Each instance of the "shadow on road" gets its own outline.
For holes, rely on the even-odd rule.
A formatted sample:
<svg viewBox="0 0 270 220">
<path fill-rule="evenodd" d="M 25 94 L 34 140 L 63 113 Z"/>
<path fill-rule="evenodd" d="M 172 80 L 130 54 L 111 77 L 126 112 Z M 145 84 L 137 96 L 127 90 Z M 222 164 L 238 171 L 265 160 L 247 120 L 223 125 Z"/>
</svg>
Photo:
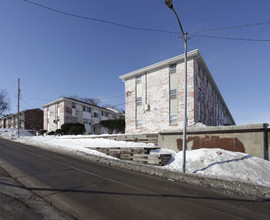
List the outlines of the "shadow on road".
<svg viewBox="0 0 270 220">
<path fill-rule="evenodd" d="M 117 192 L 97 191 L 91 190 L 71 189 L 67 189 L 47 188 L 35 188 L 31 187 L 19 186 L 12 184 L 0 182 L 0 185 L 4 185 L 12 187 L 20 188 L 28 190 L 38 191 L 55 192 L 53 193 L 62 192 L 85 193 L 90 194 L 92 194 L 111 195 L 124 196 L 145 197 L 161 197 L 176 198 L 189 199 L 208 200 L 212 200 L 223 201 L 221 200 L 227 201 L 252 202 L 260 203 L 263 201 L 258 201 L 246 199 L 223 198 L 211 197 L 200 197 L 192 196 L 180 195 L 160 194 L 156 194 L 155 192 L 147 194 L 145 193 L 129 193 Z M 264 202 L 270 202 L 270 200 L 264 200 Z"/>
</svg>

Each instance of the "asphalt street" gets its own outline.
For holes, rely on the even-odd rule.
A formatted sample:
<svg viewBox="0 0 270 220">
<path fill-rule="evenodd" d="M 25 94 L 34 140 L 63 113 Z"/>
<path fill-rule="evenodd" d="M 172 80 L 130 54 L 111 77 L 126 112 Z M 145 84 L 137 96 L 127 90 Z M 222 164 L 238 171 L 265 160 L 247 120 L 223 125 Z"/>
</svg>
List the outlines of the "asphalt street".
<svg viewBox="0 0 270 220">
<path fill-rule="evenodd" d="M 269 219 L 270 213 L 270 201 L 261 202 L 248 200 L 238 197 L 226 196 L 201 187 L 175 182 L 165 179 L 138 173 L 72 157 L 9 141 L 0 139 L 0 165 L 18 182 L 7 185 L 0 181 L 0 190 L 6 187 L 25 190 L 54 206 L 58 210 L 72 217 L 80 219 L 183 219 Z"/>
</svg>

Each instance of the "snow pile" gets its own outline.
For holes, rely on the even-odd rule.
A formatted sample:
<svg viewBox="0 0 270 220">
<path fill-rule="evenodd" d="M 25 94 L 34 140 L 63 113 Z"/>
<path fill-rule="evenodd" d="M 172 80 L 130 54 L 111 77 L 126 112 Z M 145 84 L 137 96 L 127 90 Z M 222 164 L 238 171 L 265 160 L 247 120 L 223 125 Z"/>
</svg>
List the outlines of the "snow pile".
<svg viewBox="0 0 270 220">
<path fill-rule="evenodd" d="M 252 183 L 268 186 L 270 187 L 270 162 L 250 155 L 238 152 L 233 152 L 215 148 L 216 149 L 202 149 L 187 151 L 186 154 L 186 173 L 196 174 L 230 180 L 239 180 Z M 174 159 L 165 167 L 174 170 L 182 170 L 182 160 L 183 154 L 184 153 L 180 152 L 174 155 Z"/>
<path fill-rule="evenodd" d="M 18 137 L 18 130 L 16 129 L 0 129 L 0 135 L 3 137 L 11 138 L 12 139 Z M 34 134 L 30 133 L 30 130 L 22 129 L 20 129 L 20 135 L 25 137 L 26 136 L 34 136 L 32 135 Z"/>
<path fill-rule="evenodd" d="M 229 151 L 215 148 L 217 149 L 201 149 L 189 151 L 186 152 L 186 173 L 197 175 L 202 175 L 221 179 L 243 181 L 253 183 L 270 187 L 270 162 L 265 160 L 242 153 Z M 44 148 L 56 149 L 57 151 L 68 152 L 84 152 L 84 153 L 96 155 L 118 160 L 118 159 L 108 156 L 95 150 L 91 150 L 91 148 L 98 147 L 155 147 L 155 144 L 148 144 L 120 141 L 116 141 L 100 138 L 96 139 L 86 138 L 78 138 L 74 139 L 74 136 L 30 136 L 29 133 L 26 133 L 27 136 L 23 136 L 24 132 L 20 138 L 15 138 L 16 141 L 28 144 L 33 144 L 41 146 Z M 173 156 L 166 166 L 159 168 L 161 169 L 165 169 L 182 172 L 182 159 L 183 155 L 182 152 L 176 153 L 175 151 L 167 149 L 161 149 L 159 150 L 151 151 L 151 154 L 162 153 L 168 153 Z M 0 135 L 7 138 L 12 138 L 16 137 L 16 131 L 8 130 L 0 130 Z"/>
</svg>

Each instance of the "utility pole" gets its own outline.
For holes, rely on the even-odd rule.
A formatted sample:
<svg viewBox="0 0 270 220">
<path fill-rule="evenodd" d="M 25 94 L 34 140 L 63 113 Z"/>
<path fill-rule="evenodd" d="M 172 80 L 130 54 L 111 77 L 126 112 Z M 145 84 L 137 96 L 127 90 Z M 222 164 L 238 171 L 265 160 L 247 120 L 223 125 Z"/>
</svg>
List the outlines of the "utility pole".
<svg viewBox="0 0 270 220">
<path fill-rule="evenodd" d="M 20 110 L 20 78 L 18 78 L 18 93 L 17 91 L 18 95 L 18 104 L 17 119 L 17 123 L 18 133 L 18 137 L 20 137 L 20 127 L 19 129 L 20 125 L 20 118 L 19 114 Z"/>
</svg>

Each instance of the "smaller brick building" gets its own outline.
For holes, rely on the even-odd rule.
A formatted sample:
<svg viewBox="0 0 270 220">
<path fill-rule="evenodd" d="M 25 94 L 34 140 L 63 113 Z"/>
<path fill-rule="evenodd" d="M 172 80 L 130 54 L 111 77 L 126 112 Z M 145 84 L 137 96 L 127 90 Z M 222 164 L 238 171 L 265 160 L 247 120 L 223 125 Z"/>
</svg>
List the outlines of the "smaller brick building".
<svg viewBox="0 0 270 220">
<path fill-rule="evenodd" d="M 106 108 L 101 107 L 84 102 L 71 98 L 63 97 L 49 103 L 43 105 L 44 111 L 44 130 L 50 131 L 54 131 L 61 128 L 61 125 L 68 123 L 79 123 L 84 124 L 87 134 L 101 134 L 106 133 L 106 130 L 99 125 L 99 122 L 103 120 L 124 118 L 124 116 L 117 111 L 112 109 Z"/>
<path fill-rule="evenodd" d="M 160 62 L 126 74 L 119 77 L 125 84 L 125 111 L 126 133 L 142 133 L 168 131 L 183 128 L 184 108 L 184 55 L 180 55 Z M 226 125 L 234 125 L 235 123 L 233 118 L 215 82 L 202 57 L 198 50 L 193 50 L 188 53 L 187 69 L 187 96 L 188 100 L 187 107 L 188 125 L 192 125 L 198 122 L 211 126 Z"/>
<path fill-rule="evenodd" d="M 41 109 L 37 108 L 38 109 L 32 109 L 26 110 L 19 112 L 20 125 L 19 128 L 33 130 L 37 131 L 43 129 L 43 112 Z M 18 115 L 17 113 L 15 114 L 10 114 L 0 118 L 0 128 L 18 128 Z"/>
</svg>

